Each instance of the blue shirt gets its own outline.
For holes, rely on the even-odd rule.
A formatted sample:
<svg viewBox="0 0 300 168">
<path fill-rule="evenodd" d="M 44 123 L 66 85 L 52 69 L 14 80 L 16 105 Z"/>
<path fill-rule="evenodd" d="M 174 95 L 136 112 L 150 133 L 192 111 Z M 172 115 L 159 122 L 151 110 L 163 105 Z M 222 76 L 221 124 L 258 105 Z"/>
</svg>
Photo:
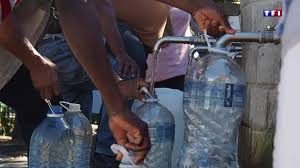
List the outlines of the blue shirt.
<svg viewBox="0 0 300 168">
<path fill-rule="evenodd" d="M 277 36 L 281 37 L 282 34 L 284 30 L 284 27 L 285 21 L 287 17 L 290 5 L 291 4 L 293 0 L 283 0 L 283 16 L 280 21 L 277 29 L 276 34 Z"/>
</svg>

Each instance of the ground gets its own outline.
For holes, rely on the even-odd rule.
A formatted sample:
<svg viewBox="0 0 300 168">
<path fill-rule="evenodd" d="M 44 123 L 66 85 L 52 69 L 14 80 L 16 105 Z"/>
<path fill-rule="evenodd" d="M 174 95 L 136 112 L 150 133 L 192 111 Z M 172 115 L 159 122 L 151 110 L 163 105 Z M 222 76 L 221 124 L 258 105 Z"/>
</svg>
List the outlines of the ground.
<svg viewBox="0 0 300 168">
<path fill-rule="evenodd" d="M 4 136 L 0 136 L 0 168 L 27 168 L 27 156 L 25 147 L 23 143 L 21 142 L 15 142 L 11 140 L 11 137 Z"/>
</svg>

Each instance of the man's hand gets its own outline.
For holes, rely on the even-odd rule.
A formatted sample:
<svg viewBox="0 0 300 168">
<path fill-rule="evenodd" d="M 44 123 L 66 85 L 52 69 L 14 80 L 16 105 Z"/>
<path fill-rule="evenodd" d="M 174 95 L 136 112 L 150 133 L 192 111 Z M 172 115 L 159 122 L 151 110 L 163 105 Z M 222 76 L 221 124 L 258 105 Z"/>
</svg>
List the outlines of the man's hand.
<svg viewBox="0 0 300 168">
<path fill-rule="evenodd" d="M 141 79 L 132 79 L 134 80 L 122 81 L 118 84 L 120 91 L 124 97 L 125 96 L 128 99 L 137 99 L 142 100 L 144 97 L 142 93 L 140 91 L 141 88 L 144 87 L 149 88 L 149 83 L 146 82 Z"/>
<path fill-rule="evenodd" d="M 40 91 L 40 95 L 45 99 L 51 99 L 55 96 L 58 96 L 59 94 L 58 82 L 56 68 L 55 64 L 52 63 L 52 62 L 40 57 L 34 65 L 28 67 L 30 71 L 31 77 L 34 87 Z"/>
<path fill-rule="evenodd" d="M 231 28 L 231 27 L 227 19 L 227 17 L 225 17 L 222 10 L 215 4 L 211 2 L 207 2 L 204 6 L 192 13 L 193 16 L 198 25 L 201 29 L 202 31 L 206 31 L 209 34 L 216 37 L 220 36 L 225 33 L 230 34 L 234 34 L 235 32 L 235 30 Z"/>
<path fill-rule="evenodd" d="M 118 113 L 110 116 L 109 121 L 109 125 L 116 140 L 118 144 L 123 146 L 132 151 L 135 153 L 134 162 L 137 164 L 141 164 L 144 159 L 149 151 L 151 147 L 151 144 L 150 139 L 148 133 L 148 127 L 146 123 L 145 123 L 137 117 L 134 113 L 128 111 L 126 112 Z M 121 160 L 123 156 L 120 152 L 115 159 L 120 160 Z"/>
<path fill-rule="evenodd" d="M 222 11 L 213 1 L 214 0 L 156 0 L 164 3 L 178 8 L 190 13 L 194 18 L 198 25 L 201 29 L 202 31 L 206 31 L 209 34 L 215 36 L 219 36 L 225 33 L 232 34 L 236 33 L 235 32 L 230 26 L 227 19 L 224 15 Z"/>
<path fill-rule="evenodd" d="M 124 55 L 120 55 L 116 56 L 120 66 L 118 67 L 120 68 L 119 71 L 121 73 L 120 75 L 121 77 L 126 76 L 130 76 L 134 78 L 139 78 L 140 74 L 140 70 L 139 67 L 133 59 L 126 54 L 122 54 Z"/>
</svg>

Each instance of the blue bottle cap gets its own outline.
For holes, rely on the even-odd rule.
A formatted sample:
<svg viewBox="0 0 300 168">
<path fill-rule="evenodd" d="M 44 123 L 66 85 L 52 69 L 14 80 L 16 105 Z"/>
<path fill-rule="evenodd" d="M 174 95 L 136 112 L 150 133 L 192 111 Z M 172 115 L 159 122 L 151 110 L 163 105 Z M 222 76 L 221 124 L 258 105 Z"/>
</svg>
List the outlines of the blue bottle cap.
<svg viewBox="0 0 300 168">
<path fill-rule="evenodd" d="M 60 106 L 55 105 L 57 106 L 50 106 L 52 107 L 48 109 L 48 114 L 57 115 L 59 115 L 63 114 L 62 107 Z"/>
</svg>

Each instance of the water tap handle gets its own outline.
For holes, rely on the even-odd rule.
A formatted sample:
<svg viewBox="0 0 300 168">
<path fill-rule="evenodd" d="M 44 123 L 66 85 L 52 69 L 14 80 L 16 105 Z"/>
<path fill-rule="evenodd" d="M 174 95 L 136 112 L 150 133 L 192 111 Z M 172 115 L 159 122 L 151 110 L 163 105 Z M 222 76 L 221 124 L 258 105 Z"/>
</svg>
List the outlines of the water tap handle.
<svg viewBox="0 0 300 168">
<path fill-rule="evenodd" d="M 272 25 L 274 26 L 269 25 L 267 27 L 266 25 L 265 31 L 273 31 L 277 30 L 278 26 L 279 25 Z"/>
</svg>

